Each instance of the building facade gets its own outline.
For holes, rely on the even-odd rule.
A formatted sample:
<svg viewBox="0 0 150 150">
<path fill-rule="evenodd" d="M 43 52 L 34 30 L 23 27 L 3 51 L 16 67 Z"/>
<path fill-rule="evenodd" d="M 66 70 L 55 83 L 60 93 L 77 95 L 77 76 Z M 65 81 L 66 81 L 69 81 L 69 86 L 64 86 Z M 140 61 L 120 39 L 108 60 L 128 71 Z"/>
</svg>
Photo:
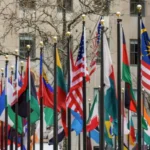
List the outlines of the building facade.
<svg viewBox="0 0 150 150">
<path fill-rule="evenodd" d="M 63 27 L 68 28 L 67 24 L 71 23 L 71 30 L 73 42 L 72 47 L 76 51 L 74 54 L 74 58 L 76 58 L 77 49 L 77 45 L 79 45 L 82 27 L 82 23 L 81 14 L 85 12 L 87 13 L 86 21 L 87 47 L 87 61 L 89 66 L 91 59 L 91 53 L 93 50 L 93 42 L 92 38 L 95 36 L 97 25 L 101 15 L 97 15 L 93 13 L 88 13 L 89 8 L 81 3 L 75 0 L 67 0 L 65 6 L 66 6 L 65 13 L 63 13 L 63 0 L 42 0 L 38 1 L 32 0 L 24 1 L 26 0 L 21 0 L 17 1 L 13 0 L 8 0 L 5 4 L 2 0 L 0 8 L 1 9 L 0 22 L 0 31 L 1 43 L 2 55 L 6 53 L 11 54 L 17 49 L 19 50 L 19 54 L 24 57 L 26 54 L 26 45 L 29 44 L 31 45 L 31 52 L 32 64 L 31 69 L 35 72 L 36 82 L 37 86 L 39 84 L 38 80 L 39 68 L 39 60 L 38 60 L 40 53 L 39 48 L 40 50 L 39 42 L 44 39 L 45 45 L 44 53 L 45 53 L 44 59 L 46 63 L 45 68 L 47 70 L 50 82 L 53 83 L 53 57 L 53 41 L 52 37 L 56 35 L 58 36 L 58 44 L 59 46 L 59 40 L 62 45 L 63 41 L 63 34 L 68 30 Z M 126 39 L 126 43 L 131 66 L 132 80 L 136 96 L 137 78 L 137 12 L 136 8 L 137 4 L 143 5 L 142 10 L 143 22 L 144 22 L 148 32 L 150 32 L 150 2 L 143 0 L 114 0 L 109 4 L 110 10 L 108 14 L 104 12 L 105 28 L 107 28 L 106 34 L 109 41 L 110 50 L 112 58 L 115 71 L 115 76 L 117 79 L 117 19 L 116 12 L 119 11 L 121 12 L 122 26 L 124 29 Z M 97 70 L 92 76 L 90 81 L 87 85 L 87 99 L 93 100 L 95 94 L 99 93 L 100 81 L 100 65 L 101 64 L 97 63 Z M 72 149 L 75 150 L 77 149 L 78 142 L 78 138 L 73 132 L 72 137 Z M 97 5 L 100 4 L 95 0 L 91 1 L 91 3 L 87 0 L 85 4 L 87 4 L 94 9 L 98 9 Z M 10 55 L 9 58 L 9 66 L 15 65 L 14 56 Z M 0 56 L 0 67 L 4 67 L 5 56 Z M 93 146 L 97 143 L 92 142 Z M 125 86 L 122 82 L 122 88 Z M 21 60 L 25 61 L 22 57 Z M 136 120 L 135 122 L 134 122 L 136 127 Z"/>
</svg>

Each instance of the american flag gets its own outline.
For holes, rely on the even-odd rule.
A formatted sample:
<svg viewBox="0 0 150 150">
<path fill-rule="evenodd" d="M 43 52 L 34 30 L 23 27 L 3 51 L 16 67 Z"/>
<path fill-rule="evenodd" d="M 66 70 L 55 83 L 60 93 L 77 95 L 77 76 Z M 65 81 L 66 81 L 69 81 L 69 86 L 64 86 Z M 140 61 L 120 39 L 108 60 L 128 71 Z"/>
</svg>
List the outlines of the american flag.
<svg viewBox="0 0 150 150">
<path fill-rule="evenodd" d="M 141 41 L 142 39 L 141 46 L 142 54 L 141 65 L 141 69 L 142 81 L 142 85 L 146 92 L 150 93 L 150 40 L 148 34 L 144 25 L 143 22 L 142 23 L 141 28 L 142 26 L 141 33 L 141 39 L 142 37 Z"/>
<path fill-rule="evenodd" d="M 93 43 L 92 48 L 93 50 L 91 59 L 90 68 L 90 75 L 89 73 L 90 77 L 96 70 L 96 62 L 98 55 L 98 51 L 100 40 L 101 25 L 101 24 L 99 21 L 96 33 L 96 35 L 93 40 L 92 43 L 93 41 L 92 45 Z"/>
<path fill-rule="evenodd" d="M 66 99 L 67 107 L 68 107 L 77 112 L 82 116 L 83 110 L 83 106 L 82 101 L 83 97 L 82 90 L 82 85 L 83 77 L 86 76 L 86 80 L 89 80 L 89 75 L 87 70 L 86 61 L 86 44 L 85 27 L 84 30 L 83 30 L 80 42 L 80 46 L 76 62 L 74 65 L 73 60 L 72 56 L 71 58 L 72 65 L 71 78 L 71 87 Z"/>
</svg>

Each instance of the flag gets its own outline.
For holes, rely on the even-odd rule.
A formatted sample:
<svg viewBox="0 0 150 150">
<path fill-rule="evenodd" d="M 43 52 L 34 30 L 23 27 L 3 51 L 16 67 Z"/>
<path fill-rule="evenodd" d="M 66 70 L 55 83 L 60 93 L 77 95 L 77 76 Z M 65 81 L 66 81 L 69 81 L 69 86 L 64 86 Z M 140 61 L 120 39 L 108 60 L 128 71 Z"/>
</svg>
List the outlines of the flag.
<svg viewBox="0 0 150 150">
<path fill-rule="evenodd" d="M 0 95 L 0 120 L 4 122 L 5 122 L 5 92 L 6 92 L 4 88 L 4 92 L 3 90 L 1 97 Z M 6 106 L 8 107 L 8 125 L 9 125 L 15 129 L 15 114 L 10 106 L 11 105 Z M 20 116 L 18 116 L 18 132 L 21 133 L 22 133 L 23 128 L 22 127 L 22 120 Z"/>
<path fill-rule="evenodd" d="M 132 81 L 131 77 L 130 68 L 129 60 L 128 58 L 126 45 L 124 32 L 122 28 L 122 38 L 123 42 L 122 51 L 122 78 L 125 83 L 125 108 L 126 108 L 134 112 L 136 112 L 136 107 L 135 98 L 132 86 Z"/>
<path fill-rule="evenodd" d="M 128 150 L 128 148 L 124 143 L 123 150 Z"/>
<path fill-rule="evenodd" d="M 96 95 L 93 102 L 92 107 L 91 106 L 89 117 L 87 121 L 87 131 L 90 131 L 94 129 L 99 125 L 98 110 L 98 96 Z"/>
<path fill-rule="evenodd" d="M 100 20 L 97 27 L 96 37 L 94 37 L 93 42 L 93 48 L 92 46 L 93 50 L 92 56 L 91 60 L 90 65 L 90 71 L 89 75 L 91 76 L 96 70 L 96 65 L 97 67 L 96 63 L 98 55 L 98 49 L 100 44 L 98 43 L 100 43 L 100 39 L 101 25 Z"/>
<path fill-rule="evenodd" d="M 39 99 L 40 97 L 40 89 L 43 88 L 43 105 L 45 106 L 53 109 L 54 108 L 53 103 L 54 105 L 53 100 L 53 93 L 54 91 L 48 80 L 47 76 L 44 70 L 43 71 L 43 80 L 42 85 L 40 85 L 38 93 Z M 59 105 L 57 106 L 57 110 L 59 113 L 61 109 Z"/>
<path fill-rule="evenodd" d="M 91 107 L 89 116 L 87 122 L 87 127 L 86 125 L 87 129 L 87 132 L 92 130 L 96 128 L 99 124 L 98 113 L 98 100 L 97 95 L 96 95 L 93 102 L 92 107 Z M 79 135 L 83 128 L 83 120 L 80 114 L 72 110 L 71 109 L 71 113 L 74 118 L 72 122 L 71 128 L 75 131 L 77 135 Z"/>
<path fill-rule="evenodd" d="M 130 132 L 129 128 L 128 127 L 128 122 L 126 116 L 124 116 L 124 135 L 128 135 Z"/>
<path fill-rule="evenodd" d="M 82 116 L 83 114 L 82 96 L 82 83 L 84 75 L 86 77 L 86 81 L 89 81 L 89 75 L 87 70 L 86 59 L 86 41 L 85 30 L 85 26 L 82 32 L 81 40 L 80 41 L 80 45 L 76 62 L 73 69 L 72 70 L 72 75 L 71 87 L 67 96 L 66 102 L 67 106 L 68 107 L 78 113 Z"/>
<path fill-rule="evenodd" d="M 21 88 L 23 84 L 22 78 L 19 72 L 16 73 L 15 71 L 15 79 L 14 86 L 14 90 L 11 103 L 11 106 L 15 104 L 18 100 L 17 97 L 18 97 L 18 93 Z"/>
<path fill-rule="evenodd" d="M 104 40 L 103 38 L 104 46 L 104 51 L 103 49 L 104 53 L 104 82 L 105 86 L 104 89 L 105 93 L 103 94 L 105 94 L 104 99 L 104 106 L 107 113 L 111 116 L 112 116 L 113 120 L 115 121 L 117 118 L 117 109 L 118 111 L 117 104 L 116 94 L 115 85 L 115 80 L 113 66 L 111 57 L 109 48 L 106 36 L 104 33 Z"/>
<path fill-rule="evenodd" d="M 49 83 L 46 73 L 43 68 L 42 66 L 43 62 L 43 54 L 41 54 L 40 57 L 40 84 L 38 93 L 39 99 L 42 97 L 43 97 L 43 105 L 47 107 L 51 108 L 55 107 L 52 105 L 54 104 L 53 99 L 53 91 L 54 91 L 52 87 Z M 60 107 L 58 104 L 57 109 L 57 111 L 61 112 L 60 111 Z"/>
<path fill-rule="evenodd" d="M 89 132 L 89 137 L 94 140 L 98 145 L 99 143 L 99 131 L 96 129 L 93 130 Z"/>
<path fill-rule="evenodd" d="M 64 75 L 62 70 L 62 66 L 60 60 L 58 52 L 58 50 L 56 50 L 56 59 L 57 73 L 57 88 L 58 96 L 57 94 L 58 104 L 61 108 L 66 109 L 66 107 L 65 102 L 67 93 L 66 84 L 64 79 Z"/>
<path fill-rule="evenodd" d="M 67 92 L 66 85 L 63 72 L 59 56 L 58 50 L 56 50 L 56 59 L 57 75 L 57 94 L 58 92 L 57 96 L 58 104 L 61 109 L 61 118 L 63 127 L 66 135 L 68 134 L 66 124 L 66 100 Z"/>
<path fill-rule="evenodd" d="M 77 135 L 79 135 L 83 128 L 83 120 L 80 115 L 80 114 L 72 110 L 71 109 L 71 113 L 73 117 L 72 121 L 73 120 L 71 125 L 71 129 L 75 131 Z"/>
<path fill-rule="evenodd" d="M 107 112 L 105 112 L 105 123 L 104 121 L 105 125 L 105 129 L 104 134 L 106 143 L 112 146 L 113 146 L 112 137 L 112 124 L 110 120 L 109 116 Z"/>
<path fill-rule="evenodd" d="M 148 124 L 148 130 L 144 130 L 144 142 L 148 145 L 150 145 L 150 126 Z"/>
<path fill-rule="evenodd" d="M 136 140 L 135 133 L 134 124 L 133 123 L 132 116 L 130 116 L 130 130 L 129 139 L 130 145 L 133 145 L 134 147 Z"/>
<path fill-rule="evenodd" d="M 63 140 L 65 136 L 65 132 L 63 128 L 61 127 L 59 127 L 58 131 L 57 140 L 58 138 L 58 143 L 59 143 Z M 51 131 L 51 133 L 49 135 L 49 142 L 48 143 L 49 145 L 53 145 L 54 141 L 53 135 L 53 131 Z"/>
<path fill-rule="evenodd" d="M 150 93 L 150 42 L 148 34 L 146 29 L 142 21 L 141 28 L 141 56 L 142 54 L 141 61 L 141 69 L 142 81 L 142 85 L 146 92 L 149 93 Z"/>
<path fill-rule="evenodd" d="M 45 120 L 47 126 L 52 126 L 53 124 L 54 118 L 53 120 L 54 114 L 54 113 L 53 109 L 46 107 L 44 108 Z"/>
<path fill-rule="evenodd" d="M 29 65 L 29 58 L 27 62 L 26 72 L 23 83 L 24 83 L 20 90 L 18 92 L 18 115 L 20 115 L 22 117 L 26 118 L 27 116 L 27 103 L 30 99 L 30 109 L 31 107 L 30 119 L 31 123 L 35 123 L 38 119 L 39 121 L 40 111 L 37 99 L 36 90 L 34 83 L 32 72 L 31 75 L 28 71 Z M 30 82 L 30 86 L 29 84 L 29 73 L 31 78 Z M 12 107 L 15 112 L 15 103 Z M 30 94 L 29 95 L 29 90 L 32 93 Z M 30 90 L 29 88 L 30 87 Z"/>
<path fill-rule="evenodd" d="M 148 125 L 150 126 L 150 117 L 147 112 L 145 106 L 144 108 L 144 117 L 146 120 Z"/>
</svg>

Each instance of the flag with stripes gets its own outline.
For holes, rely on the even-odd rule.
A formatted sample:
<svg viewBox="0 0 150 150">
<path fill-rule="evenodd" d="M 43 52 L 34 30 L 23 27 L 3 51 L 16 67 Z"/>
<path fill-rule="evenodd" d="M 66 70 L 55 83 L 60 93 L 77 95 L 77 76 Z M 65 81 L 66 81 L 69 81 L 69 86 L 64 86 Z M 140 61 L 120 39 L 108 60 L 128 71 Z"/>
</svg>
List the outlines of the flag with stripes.
<svg viewBox="0 0 150 150">
<path fill-rule="evenodd" d="M 150 93 L 150 40 L 146 29 L 142 21 L 141 30 L 141 52 L 142 56 L 141 63 L 141 69 L 142 81 L 142 85 L 146 92 Z"/>
<path fill-rule="evenodd" d="M 72 69 L 71 74 L 71 87 L 69 92 L 67 96 L 66 102 L 67 106 L 68 107 L 77 112 L 82 116 L 83 107 L 82 106 L 82 85 L 83 77 L 86 76 L 86 81 L 90 80 L 89 79 L 89 76 L 86 64 L 86 40 L 85 31 L 85 27 L 84 27 L 81 38 L 80 43 L 80 47 L 78 53 L 77 59 L 75 65 L 73 62 L 73 58 L 71 58 L 72 66 L 71 64 Z"/>
<path fill-rule="evenodd" d="M 96 36 L 94 38 L 92 42 L 92 49 L 93 49 L 90 65 L 90 71 L 89 75 L 91 76 L 96 70 L 96 63 L 98 55 L 98 50 L 100 42 L 100 37 L 101 27 L 101 23 L 99 22 L 97 27 Z"/>
</svg>

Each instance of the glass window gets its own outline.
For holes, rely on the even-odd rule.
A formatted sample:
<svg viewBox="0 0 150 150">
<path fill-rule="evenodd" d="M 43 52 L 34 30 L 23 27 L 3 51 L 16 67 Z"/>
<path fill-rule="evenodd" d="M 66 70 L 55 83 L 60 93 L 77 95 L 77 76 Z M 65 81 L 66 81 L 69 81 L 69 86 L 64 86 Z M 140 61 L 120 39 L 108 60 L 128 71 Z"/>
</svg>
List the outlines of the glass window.
<svg viewBox="0 0 150 150">
<path fill-rule="evenodd" d="M 66 2 L 65 6 L 66 4 L 66 11 L 73 11 L 73 0 L 67 0 L 64 2 Z M 61 12 L 63 8 L 63 0 L 57 0 L 57 3 L 58 7 L 57 8 L 58 12 Z"/>
<path fill-rule="evenodd" d="M 26 46 L 29 45 L 31 46 L 31 50 L 30 54 L 31 58 L 34 58 L 35 56 L 35 36 L 31 34 L 25 33 L 21 33 L 19 36 L 19 47 L 20 45 L 19 51 L 21 56 L 26 57 L 27 51 Z"/>
<path fill-rule="evenodd" d="M 137 15 L 138 14 L 137 7 L 138 4 L 142 5 L 142 16 L 145 16 L 145 1 L 143 0 L 130 0 L 130 15 Z"/>
<path fill-rule="evenodd" d="M 19 0 L 19 6 L 22 8 L 35 9 L 36 4 L 35 0 Z"/>
<path fill-rule="evenodd" d="M 130 42 L 130 64 L 133 65 L 137 64 L 137 55 L 138 47 L 137 40 L 131 39 Z"/>
</svg>

